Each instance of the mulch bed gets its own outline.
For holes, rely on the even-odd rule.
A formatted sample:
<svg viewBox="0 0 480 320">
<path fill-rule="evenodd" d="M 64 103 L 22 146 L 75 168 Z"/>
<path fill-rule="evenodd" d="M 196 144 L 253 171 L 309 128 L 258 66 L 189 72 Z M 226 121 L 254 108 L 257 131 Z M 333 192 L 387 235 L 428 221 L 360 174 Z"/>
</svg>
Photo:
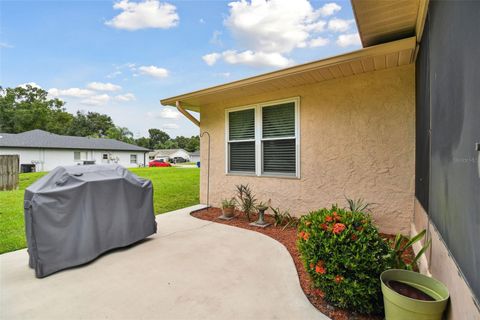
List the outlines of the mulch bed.
<svg viewBox="0 0 480 320">
<path fill-rule="evenodd" d="M 193 212 L 192 216 L 200 219 L 207 220 L 238 227 L 262 233 L 273 238 L 283 244 L 291 254 L 296 267 L 301 287 L 309 300 L 316 308 L 324 314 L 335 320 L 340 320 L 355 319 L 362 320 L 381 319 L 384 317 L 368 315 L 363 315 L 350 311 L 342 309 L 329 305 L 323 298 L 323 293 L 318 289 L 313 288 L 310 278 L 301 260 L 296 244 L 297 236 L 297 232 L 296 228 L 286 228 L 273 226 L 273 216 L 266 215 L 264 219 L 272 224 L 265 228 L 260 228 L 249 225 L 249 222 L 241 212 L 236 212 L 234 219 L 228 221 L 217 218 L 222 214 L 221 208 L 213 208 L 213 207 Z M 413 252 L 409 251 L 404 257 L 406 261 L 412 261 Z M 250 220 L 255 221 L 257 218 L 256 214 L 253 214 Z M 392 239 L 393 235 L 382 235 L 382 237 Z"/>
</svg>

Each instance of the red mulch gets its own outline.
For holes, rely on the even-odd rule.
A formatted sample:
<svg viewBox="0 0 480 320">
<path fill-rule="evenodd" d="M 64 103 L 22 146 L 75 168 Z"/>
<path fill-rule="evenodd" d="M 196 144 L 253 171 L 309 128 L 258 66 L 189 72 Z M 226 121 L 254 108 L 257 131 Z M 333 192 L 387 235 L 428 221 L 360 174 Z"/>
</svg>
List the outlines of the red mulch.
<svg viewBox="0 0 480 320">
<path fill-rule="evenodd" d="M 192 213 L 192 216 L 200 219 L 207 220 L 251 230 L 262 233 L 269 236 L 283 244 L 291 254 L 295 264 L 302 289 L 309 300 L 317 309 L 334 320 L 339 320 L 356 319 L 361 320 L 382 319 L 382 317 L 376 316 L 358 314 L 354 312 L 338 308 L 330 305 L 322 298 L 323 294 L 319 289 L 313 288 L 310 278 L 301 260 L 296 244 L 297 236 L 297 229 L 290 227 L 283 230 L 283 227 L 273 227 L 273 217 L 266 215 L 264 219 L 272 224 L 264 229 L 248 225 L 249 222 L 241 212 L 236 212 L 234 220 L 226 221 L 218 218 L 222 213 L 221 208 L 207 208 Z M 411 251 L 406 254 L 405 259 L 411 261 L 413 253 Z M 382 235 L 382 237 L 392 239 L 393 235 Z M 255 221 L 257 218 L 256 214 L 253 214 L 251 220 Z"/>
</svg>

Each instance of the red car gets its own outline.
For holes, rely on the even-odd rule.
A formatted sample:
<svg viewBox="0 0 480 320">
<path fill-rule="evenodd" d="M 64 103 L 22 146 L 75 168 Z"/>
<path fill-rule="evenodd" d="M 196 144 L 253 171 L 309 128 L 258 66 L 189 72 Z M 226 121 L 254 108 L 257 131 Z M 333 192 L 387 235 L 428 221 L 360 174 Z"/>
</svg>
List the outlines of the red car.
<svg viewBox="0 0 480 320">
<path fill-rule="evenodd" d="M 162 160 L 153 160 L 149 162 L 149 167 L 171 167 L 171 164 Z"/>
</svg>

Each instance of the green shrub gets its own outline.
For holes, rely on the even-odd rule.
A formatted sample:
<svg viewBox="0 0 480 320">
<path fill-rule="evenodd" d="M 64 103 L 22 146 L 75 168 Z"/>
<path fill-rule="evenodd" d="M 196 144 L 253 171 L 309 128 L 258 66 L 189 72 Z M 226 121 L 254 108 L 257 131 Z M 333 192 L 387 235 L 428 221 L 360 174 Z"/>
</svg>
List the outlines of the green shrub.
<svg viewBox="0 0 480 320">
<path fill-rule="evenodd" d="M 348 211 L 334 206 L 330 209 L 321 209 L 302 217 L 298 228 L 299 238 L 297 242 L 301 256 L 315 286 L 323 291 L 328 302 L 338 307 L 350 309 L 362 313 L 382 313 L 383 305 L 379 276 L 381 272 L 389 268 L 389 258 L 390 250 L 387 244 L 380 236 L 377 229 L 373 225 L 369 215 L 358 211 Z"/>
</svg>

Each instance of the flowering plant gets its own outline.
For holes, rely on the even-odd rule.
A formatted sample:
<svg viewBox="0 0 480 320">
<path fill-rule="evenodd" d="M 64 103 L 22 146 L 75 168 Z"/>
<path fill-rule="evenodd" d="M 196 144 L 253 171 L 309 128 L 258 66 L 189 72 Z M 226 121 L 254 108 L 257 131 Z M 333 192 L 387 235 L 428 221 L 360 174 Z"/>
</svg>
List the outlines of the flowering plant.
<svg viewBox="0 0 480 320">
<path fill-rule="evenodd" d="M 325 299 L 335 306 L 347 308 L 363 313 L 376 313 L 382 311 L 382 299 L 379 276 L 381 272 L 389 268 L 389 261 L 388 257 L 390 250 L 387 243 L 380 236 L 373 224 L 369 215 L 362 212 L 345 210 L 333 205 L 331 209 L 322 209 L 303 216 L 300 221 L 297 244 L 306 268 L 312 279 L 314 287 L 320 289 L 325 295 Z"/>
</svg>

